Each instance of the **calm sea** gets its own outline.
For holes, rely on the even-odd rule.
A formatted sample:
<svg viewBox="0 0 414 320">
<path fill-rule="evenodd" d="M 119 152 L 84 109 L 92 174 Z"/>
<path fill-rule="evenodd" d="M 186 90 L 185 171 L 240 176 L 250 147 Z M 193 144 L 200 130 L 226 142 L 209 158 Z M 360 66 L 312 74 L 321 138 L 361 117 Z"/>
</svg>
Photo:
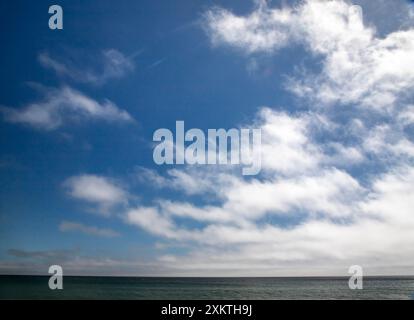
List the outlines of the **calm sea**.
<svg viewBox="0 0 414 320">
<path fill-rule="evenodd" d="M 0 299 L 414 299 L 414 277 L 364 277 L 363 290 L 349 290 L 347 278 L 166 278 L 136 277 L 64 277 L 64 289 L 51 291 L 48 287 L 48 277 L 40 276 L 0 276 Z"/>
</svg>

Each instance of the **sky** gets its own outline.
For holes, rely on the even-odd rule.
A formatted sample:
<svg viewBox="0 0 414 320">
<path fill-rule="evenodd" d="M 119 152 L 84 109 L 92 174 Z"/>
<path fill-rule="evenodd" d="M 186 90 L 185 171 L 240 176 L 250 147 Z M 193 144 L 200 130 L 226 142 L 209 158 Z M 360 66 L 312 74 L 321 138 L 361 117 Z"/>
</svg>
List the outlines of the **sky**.
<svg viewBox="0 0 414 320">
<path fill-rule="evenodd" d="M 414 3 L 408 0 L 378 1 L 359 0 L 243 1 L 83 1 L 58 1 L 63 10 L 63 30 L 51 30 L 48 26 L 50 1 L 17 1 L 0 2 L 1 44 L 0 81 L 0 274 L 46 274 L 51 264 L 61 265 L 65 274 L 131 276 L 280 276 L 347 275 L 350 265 L 360 265 L 368 275 L 414 275 Z M 232 165 L 156 165 L 153 159 L 153 133 L 160 128 L 175 130 L 176 121 L 184 121 L 186 129 L 261 128 L 261 173 L 255 176 L 244 176 Z"/>
</svg>

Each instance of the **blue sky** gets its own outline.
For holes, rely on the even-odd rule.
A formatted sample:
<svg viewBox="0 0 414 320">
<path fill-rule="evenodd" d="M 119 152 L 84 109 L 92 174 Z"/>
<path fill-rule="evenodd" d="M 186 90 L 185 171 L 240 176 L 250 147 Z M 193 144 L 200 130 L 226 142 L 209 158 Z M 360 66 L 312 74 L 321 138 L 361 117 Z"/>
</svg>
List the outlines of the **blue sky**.
<svg viewBox="0 0 414 320">
<path fill-rule="evenodd" d="M 63 9 L 64 30 L 48 29 L 48 1 L 16 1 L 0 4 L 2 56 L 0 62 L 1 106 L 0 143 L 0 273 L 46 273 L 48 264 L 59 264 L 71 274 L 155 275 L 285 275 L 346 274 L 349 264 L 363 264 L 372 273 L 412 273 L 412 263 L 404 258 L 412 254 L 412 236 L 406 230 L 414 221 L 410 216 L 414 182 L 413 107 L 413 6 L 409 1 L 380 2 L 375 10 L 369 1 L 355 1 L 363 7 L 361 17 L 350 2 L 290 1 L 254 2 L 226 1 L 59 1 Z M 174 128 L 177 120 L 184 120 L 187 127 L 203 129 L 253 126 L 262 128 L 263 172 L 255 178 L 246 178 L 231 169 L 207 166 L 157 166 L 153 160 L 152 134 L 159 128 Z M 326 18 L 316 19 L 315 12 L 322 12 Z M 384 20 L 385 12 L 395 12 Z"/>
</svg>

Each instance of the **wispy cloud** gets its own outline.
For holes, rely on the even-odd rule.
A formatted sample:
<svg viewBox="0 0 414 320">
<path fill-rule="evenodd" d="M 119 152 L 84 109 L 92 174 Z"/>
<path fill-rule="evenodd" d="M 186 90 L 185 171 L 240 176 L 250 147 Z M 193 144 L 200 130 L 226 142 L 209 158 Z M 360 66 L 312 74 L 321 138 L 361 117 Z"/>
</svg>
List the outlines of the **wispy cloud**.
<svg viewBox="0 0 414 320">
<path fill-rule="evenodd" d="M 7 122 L 24 124 L 42 130 L 54 130 L 66 124 L 67 123 L 86 119 L 110 121 L 111 122 L 130 122 L 134 120 L 127 111 L 121 109 L 115 104 L 109 100 L 104 100 L 103 102 L 99 102 L 76 90 L 68 86 L 64 86 L 60 88 L 43 88 L 42 91 L 44 95 L 43 99 L 37 102 L 34 102 L 20 108 L 0 107 L 0 111 Z"/>
<path fill-rule="evenodd" d="M 36 251 L 16 249 L 9 249 L 7 252 L 9 255 L 17 258 L 30 259 L 37 259 L 45 261 L 51 261 L 56 260 L 65 261 L 71 258 L 78 253 L 79 250 L 75 249 L 69 250 L 62 249 L 54 250 L 42 250 Z"/>
<path fill-rule="evenodd" d="M 111 238 L 120 236 L 120 234 L 110 229 L 103 228 L 99 228 L 94 226 L 88 226 L 81 223 L 68 221 L 62 221 L 59 226 L 59 230 L 62 232 L 79 232 L 88 235 L 102 237 Z"/>
<path fill-rule="evenodd" d="M 124 55 L 124 54 L 115 49 L 110 49 L 102 51 L 102 52 L 97 60 L 100 61 L 101 66 L 91 70 L 90 67 L 83 67 L 67 60 L 61 60 L 54 58 L 47 52 L 43 52 L 39 54 L 38 59 L 41 65 L 56 72 L 57 76 L 69 78 L 75 81 L 83 83 L 90 83 L 96 85 L 101 85 L 112 79 L 118 79 L 133 71 L 135 69 L 135 65 L 133 59 Z"/>
<path fill-rule="evenodd" d="M 164 58 L 157 60 L 148 66 L 147 69 L 151 69 L 156 67 L 165 62 L 167 58 Z"/>
</svg>

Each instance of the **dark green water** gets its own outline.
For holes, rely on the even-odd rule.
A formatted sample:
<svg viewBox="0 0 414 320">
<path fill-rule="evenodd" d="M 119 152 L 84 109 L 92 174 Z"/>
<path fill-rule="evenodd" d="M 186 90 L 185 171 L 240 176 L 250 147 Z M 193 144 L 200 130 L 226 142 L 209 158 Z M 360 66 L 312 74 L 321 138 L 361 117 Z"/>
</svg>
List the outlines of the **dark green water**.
<svg viewBox="0 0 414 320">
<path fill-rule="evenodd" d="M 364 290 L 349 290 L 347 278 L 150 278 L 128 277 L 75 277 L 65 276 L 63 282 L 63 290 L 50 290 L 48 286 L 48 277 L 38 276 L 0 276 L 0 299 L 414 299 L 414 277 L 404 278 L 388 277 L 364 278 Z"/>
</svg>

